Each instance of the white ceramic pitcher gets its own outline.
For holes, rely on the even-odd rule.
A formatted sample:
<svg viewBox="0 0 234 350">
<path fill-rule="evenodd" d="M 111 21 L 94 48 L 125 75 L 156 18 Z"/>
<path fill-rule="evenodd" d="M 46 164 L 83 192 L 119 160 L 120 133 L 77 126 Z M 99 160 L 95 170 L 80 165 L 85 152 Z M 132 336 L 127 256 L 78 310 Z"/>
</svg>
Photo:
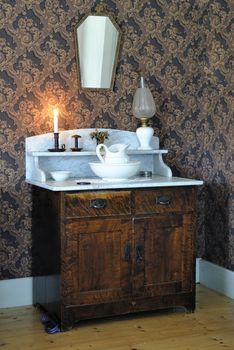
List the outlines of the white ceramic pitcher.
<svg viewBox="0 0 234 350">
<path fill-rule="evenodd" d="M 122 144 L 116 144 L 112 145 L 108 148 L 105 144 L 99 144 L 96 148 L 96 153 L 98 157 L 102 163 L 115 164 L 119 164 L 128 163 L 129 159 L 128 155 L 127 155 L 126 151 L 129 146 L 130 145 Z"/>
</svg>

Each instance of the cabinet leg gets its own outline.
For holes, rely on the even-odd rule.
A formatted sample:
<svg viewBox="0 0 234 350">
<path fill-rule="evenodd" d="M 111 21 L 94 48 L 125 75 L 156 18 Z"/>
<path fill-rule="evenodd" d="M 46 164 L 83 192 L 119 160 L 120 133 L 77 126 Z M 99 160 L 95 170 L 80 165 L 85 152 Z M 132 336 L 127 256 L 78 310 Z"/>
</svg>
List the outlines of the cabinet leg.
<svg viewBox="0 0 234 350">
<path fill-rule="evenodd" d="M 186 305 L 185 304 L 186 313 L 194 313 L 195 309 L 195 303 L 193 300 L 192 302 Z"/>
<path fill-rule="evenodd" d="M 68 331 L 72 329 L 75 325 L 74 317 L 72 312 L 71 310 L 67 310 L 65 309 L 62 317 L 61 326 L 61 330 L 64 331 Z"/>
<path fill-rule="evenodd" d="M 186 307 L 186 313 L 194 313 L 195 312 L 195 308 Z"/>
<path fill-rule="evenodd" d="M 67 324 L 61 323 L 61 331 L 64 332 L 72 330 L 74 327 L 74 323 L 72 324 Z"/>
</svg>

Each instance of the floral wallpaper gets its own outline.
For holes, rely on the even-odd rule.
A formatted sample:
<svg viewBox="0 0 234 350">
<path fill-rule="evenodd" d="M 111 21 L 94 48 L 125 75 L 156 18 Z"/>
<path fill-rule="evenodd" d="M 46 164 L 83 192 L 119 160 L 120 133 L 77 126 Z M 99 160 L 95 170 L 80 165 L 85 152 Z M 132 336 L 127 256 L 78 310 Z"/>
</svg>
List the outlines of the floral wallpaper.
<svg viewBox="0 0 234 350">
<path fill-rule="evenodd" d="M 2 0 L 0 4 L 0 207 L 0 278 L 4 279 L 31 276 L 32 255 L 31 250 L 31 188 L 24 180 L 24 147 L 25 137 L 52 131 L 52 108 L 60 107 L 60 129 L 94 127 L 104 127 L 135 130 L 138 124 L 132 113 L 132 99 L 139 82 L 139 72 L 143 72 L 156 101 L 157 109 L 155 116 L 152 120 L 156 135 L 160 136 L 161 146 L 170 150 L 166 161 L 172 168 L 174 175 L 203 179 L 205 183 L 199 194 L 197 252 L 199 256 L 224 267 L 234 270 L 234 214 L 233 205 L 234 193 L 233 156 L 234 152 L 233 135 L 233 53 L 231 45 L 231 34 L 234 25 L 233 12 L 233 1 L 229 0 L 108 0 L 104 1 L 84 0 Z M 75 53 L 74 27 L 85 14 L 94 10 L 100 2 L 115 19 L 123 32 L 114 90 L 109 92 L 90 92 L 81 90 L 78 83 Z"/>
</svg>

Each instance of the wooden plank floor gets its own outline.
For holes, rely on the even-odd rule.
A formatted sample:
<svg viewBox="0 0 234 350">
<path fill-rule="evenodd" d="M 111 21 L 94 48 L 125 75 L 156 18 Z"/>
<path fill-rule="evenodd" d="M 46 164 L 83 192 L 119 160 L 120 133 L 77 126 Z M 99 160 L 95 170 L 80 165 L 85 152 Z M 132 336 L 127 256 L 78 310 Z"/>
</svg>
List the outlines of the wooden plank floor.
<svg viewBox="0 0 234 350">
<path fill-rule="evenodd" d="M 44 350 L 51 349 L 62 350 L 66 349 L 77 350 L 198 350 L 234 349 L 234 300 L 226 298 L 198 284 L 197 289 L 197 307 L 195 313 L 191 314 L 185 313 L 180 310 L 175 311 L 153 312 L 115 318 L 82 322 L 74 329 L 68 332 L 51 335 L 46 334 L 39 320 L 39 312 L 32 307 L 25 307 L 5 309 L 0 309 L 0 348 L 4 350 L 28 350 L 37 349 Z"/>
</svg>

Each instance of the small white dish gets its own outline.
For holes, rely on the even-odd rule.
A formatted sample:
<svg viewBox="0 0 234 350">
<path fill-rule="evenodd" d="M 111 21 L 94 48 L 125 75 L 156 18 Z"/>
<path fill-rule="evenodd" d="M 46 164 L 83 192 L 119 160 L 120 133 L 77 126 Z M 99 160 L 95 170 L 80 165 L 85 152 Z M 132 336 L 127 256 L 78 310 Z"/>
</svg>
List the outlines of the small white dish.
<svg viewBox="0 0 234 350">
<path fill-rule="evenodd" d="M 95 174 L 96 175 L 107 181 L 123 181 L 135 175 L 139 170 L 140 166 L 140 162 L 138 161 L 131 161 L 127 163 L 117 164 L 113 164 L 97 162 L 90 162 L 89 164 L 92 170 Z"/>
<path fill-rule="evenodd" d="M 71 172 L 69 171 L 52 171 L 54 172 L 50 172 L 52 178 L 56 181 L 63 181 L 67 180 L 71 175 Z"/>
</svg>

